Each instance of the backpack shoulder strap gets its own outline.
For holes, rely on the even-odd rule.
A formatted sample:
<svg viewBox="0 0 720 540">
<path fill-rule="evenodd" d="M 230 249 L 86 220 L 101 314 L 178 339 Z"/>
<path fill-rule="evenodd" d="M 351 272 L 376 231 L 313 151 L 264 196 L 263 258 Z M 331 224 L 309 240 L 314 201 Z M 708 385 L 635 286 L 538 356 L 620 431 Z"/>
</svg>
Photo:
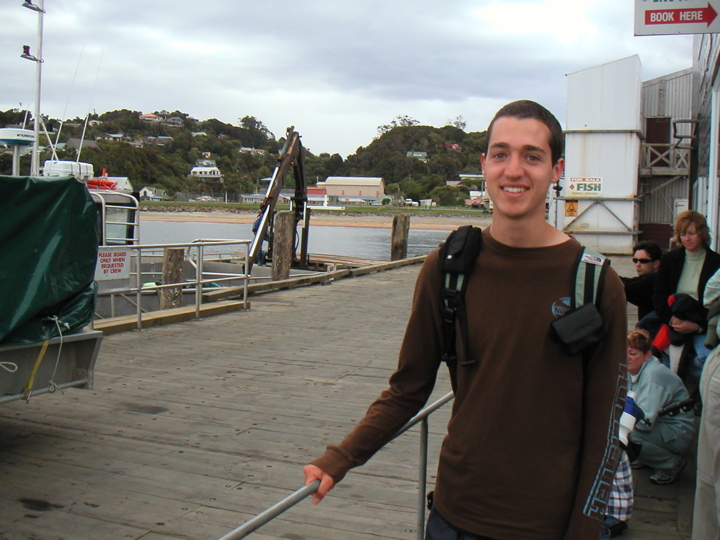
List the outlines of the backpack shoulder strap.
<svg viewBox="0 0 720 540">
<path fill-rule="evenodd" d="M 595 303 L 598 307 L 601 300 L 604 282 L 604 276 L 607 268 L 610 264 L 610 260 L 603 255 L 589 248 L 583 247 L 579 254 L 575 269 L 575 280 L 574 295 L 572 298 L 572 307 L 573 309 L 589 303 Z"/>
<path fill-rule="evenodd" d="M 441 246 L 439 254 L 440 270 L 442 274 L 441 307 L 443 320 L 445 324 L 445 352 L 442 357 L 443 361 L 449 364 L 456 362 L 458 358 L 456 347 L 456 319 L 459 323 L 464 350 L 467 351 L 468 340 L 467 320 L 464 297 L 467 286 L 468 278 L 472 271 L 477 257 L 482 247 L 482 230 L 472 226 L 464 226 L 452 232 Z M 460 363 L 464 365 L 471 363 L 466 360 Z"/>
</svg>

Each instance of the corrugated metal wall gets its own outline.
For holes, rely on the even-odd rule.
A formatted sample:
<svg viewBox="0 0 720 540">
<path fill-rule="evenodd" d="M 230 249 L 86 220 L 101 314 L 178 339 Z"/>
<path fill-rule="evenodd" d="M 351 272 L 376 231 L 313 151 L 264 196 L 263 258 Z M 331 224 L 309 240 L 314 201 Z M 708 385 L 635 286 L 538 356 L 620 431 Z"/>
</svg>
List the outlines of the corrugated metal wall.
<svg viewBox="0 0 720 540">
<path fill-rule="evenodd" d="M 642 99 L 643 117 L 669 117 L 673 120 L 692 119 L 693 77 L 693 68 L 687 69 L 643 82 Z M 639 205 L 639 223 L 660 223 L 673 224 L 675 217 L 675 200 L 689 198 L 689 179 L 685 177 L 666 184 L 674 178 L 670 176 L 639 177 L 638 193 L 642 196 Z M 693 124 L 679 124 L 677 133 L 687 135 L 692 134 Z M 687 145 L 690 141 L 686 139 L 682 142 Z M 672 138 L 671 142 L 675 143 L 679 141 Z"/>
<path fill-rule="evenodd" d="M 694 96 L 694 109 L 699 122 L 697 130 L 698 176 L 709 176 L 708 166 L 709 160 L 710 121 L 711 113 L 711 98 L 713 79 L 720 55 L 720 36 L 713 34 L 706 34 L 694 36 L 694 73 L 697 92 Z"/>
<path fill-rule="evenodd" d="M 643 82 L 643 98 L 642 109 L 644 117 L 670 117 L 674 119 L 692 119 L 692 111 L 693 69 L 689 68 L 684 70 Z M 690 136 L 691 125 L 686 124 L 679 126 L 678 133 Z"/>
<path fill-rule="evenodd" d="M 640 179 L 640 193 L 649 193 L 641 197 L 641 201 L 639 205 L 639 219 L 640 223 L 663 223 L 672 224 L 674 221 L 674 216 L 675 200 L 688 198 L 689 188 L 689 179 L 683 178 L 661 188 L 656 191 L 653 190 L 668 182 L 672 177 L 649 177 Z"/>
</svg>

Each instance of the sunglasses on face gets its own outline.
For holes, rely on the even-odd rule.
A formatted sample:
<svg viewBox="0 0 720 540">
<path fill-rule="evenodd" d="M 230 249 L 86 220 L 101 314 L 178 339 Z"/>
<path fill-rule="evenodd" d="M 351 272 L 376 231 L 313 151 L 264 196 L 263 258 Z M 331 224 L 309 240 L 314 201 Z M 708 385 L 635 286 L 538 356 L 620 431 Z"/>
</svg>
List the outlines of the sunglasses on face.
<svg viewBox="0 0 720 540">
<path fill-rule="evenodd" d="M 651 259 L 641 258 L 643 259 L 633 258 L 632 261 L 635 264 L 641 263 L 642 264 L 647 264 L 653 262 L 653 260 Z"/>
</svg>

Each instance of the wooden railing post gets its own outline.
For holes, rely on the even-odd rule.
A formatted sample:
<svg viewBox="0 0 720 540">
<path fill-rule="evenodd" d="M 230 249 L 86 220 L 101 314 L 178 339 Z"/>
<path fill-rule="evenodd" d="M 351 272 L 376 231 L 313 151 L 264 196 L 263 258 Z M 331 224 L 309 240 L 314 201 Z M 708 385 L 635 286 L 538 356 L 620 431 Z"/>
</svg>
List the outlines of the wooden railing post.
<svg viewBox="0 0 720 540">
<path fill-rule="evenodd" d="M 163 260 L 162 283 L 165 284 L 176 283 L 180 284 L 184 281 L 183 276 L 184 248 L 165 248 Z M 160 297 L 160 310 L 178 307 L 182 306 L 182 285 L 176 287 L 172 287 L 159 289 Z"/>
</svg>

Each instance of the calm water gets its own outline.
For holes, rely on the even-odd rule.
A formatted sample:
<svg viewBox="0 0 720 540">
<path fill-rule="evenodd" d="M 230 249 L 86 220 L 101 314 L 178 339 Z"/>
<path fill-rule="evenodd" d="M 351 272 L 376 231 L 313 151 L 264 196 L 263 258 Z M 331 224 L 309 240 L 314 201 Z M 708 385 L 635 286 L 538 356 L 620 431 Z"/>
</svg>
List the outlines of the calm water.
<svg viewBox="0 0 720 540">
<path fill-rule="evenodd" d="M 311 226 L 309 233 L 309 252 L 317 254 L 337 255 L 388 261 L 390 257 L 390 240 L 391 230 L 386 228 Z M 177 243 L 189 242 L 196 239 L 252 239 L 251 224 L 205 223 L 185 222 L 141 221 L 140 232 L 140 240 L 142 244 Z M 409 234 L 408 257 L 424 255 L 438 246 L 440 242 L 446 238 L 450 231 L 443 230 L 415 230 L 411 229 Z"/>
</svg>

